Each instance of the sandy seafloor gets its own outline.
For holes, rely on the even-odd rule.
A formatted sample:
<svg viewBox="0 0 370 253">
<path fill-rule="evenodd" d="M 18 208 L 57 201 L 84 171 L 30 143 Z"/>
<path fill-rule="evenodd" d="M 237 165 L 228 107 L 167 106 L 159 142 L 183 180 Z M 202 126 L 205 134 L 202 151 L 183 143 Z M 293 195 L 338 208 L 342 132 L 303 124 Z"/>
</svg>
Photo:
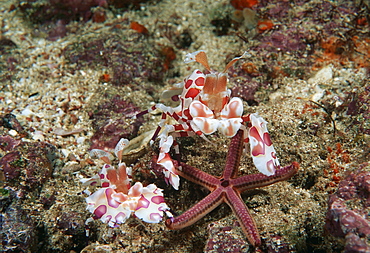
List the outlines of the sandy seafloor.
<svg viewBox="0 0 370 253">
<path fill-rule="evenodd" d="M 33 22 L 29 15 L 33 7 L 22 8 L 18 1 L 1 1 L 0 116 L 4 119 L 10 114 L 14 115 L 24 130 L 23 134 L 3 120 L 0 130 L 4 147 L 4 135 L 28 143 L 49 143 L 56 148 L 51 167 L 52 173 L 43 181 L 27 189 L 27 165 L 23 165 L 21 174 L 11 179 L 4 173 L 6 160 L 0 163 L 2 252 L 204 252 L 253 252 L 229 207 L 223 204 L 192 226 L 178 231 L 169 231 L 163 223 L 147 224 L 133 218 L 113 230 L 99 220 L 89 223 L 90 235 L 86 236 L 84 223 L 91 215 L 86 209 L 84 189 L 79 180 L 97 173 L 102 163 L 91 160 L 88 151 L 91 145 L 90 139 L 96 131 L 93 114 L 116 95 L 143 110 L 160 101 L 160 94 L 201 66 L 196 63 L 185 64 L 183 60 L 186 54 L 198 50 L 206 50 L 212 69 L 221 70 L 230 59 L 248 50 L 251 56 L 240 61 L 230 71 L 232 77 L 228 85 L 231 89 L 236 85 L 248 87 L 249 83 L 261 84 L 245 106 L 245 113 L 257 112 L 269 122 L 269 130 L 282 166 L 297 161 L 301 165 L 298 173 L 289 180 L 247 193 L 242 195 L 257 225 L 263 242 L 257 252 L 340 252 L 346 248 L 346 239 L 332 236 L 325 227 L 329 195 L 335 193 L 340 181 L 350 174 L 370 171 L 369 158 L 369 58 L 370 54 L 368 2 L 293 1 L 276 3 L 262 2 L 255 7 L 257 20 L 271 20 L 274 26 L 264 32 L 252 22 L 249 32 L 247 21 L 240 21 L 235 28 L 228 26 L 223 34 L 217 34 L 214 19 L 226 20 L 235 11 L 228 1 L 203 1 L 164 0 L 142 3 L 139 9 L 117 10 L 112 6 L 105 8 L 106 21 L 101 23 L 80 20 L 67 23 L 67 35 L 53 41 L 47 36 L 54 21 L 42 24 Z M 78 56 L 79 45 L 111 36 L 121 39 L 123 47 L 137 47 L 147 61 L 164 62 L 158 52 L 164 47 L 172 47 L 177 58 L 169 64 L 169 69 L 161 71 L 158 79 L 136 76 L 123 84 L 114 80 L 114 62 L 105 66 L 96 61 L 80 64 L 71 60 L 71 51 Z M 149 171 L 152 158 L 158 151 L 158 142 L 151 147 L 146 142 L 140 147 L 145 151 L 126 158 L 133 166 L 135 180 L 156 184 L 164 189 L 166 202 L 176 214 L 180 214 L 207 195 L 206 190 L 182 179 L 179 191 L 175 191 Z M 199 138 L 190 137 L 179 140 L 181 154 L 185 162 L 218 176 L 222 171 L 229 140 L 215 133 L 209 139 L 217 145 L 212 145 Z M 160 119 L 160 113 L 148 115 L 134 138 L 155 129 Z M 365 198 L 346 202 L 348 209 L 358 212 L 368 222 L 368 206 Z M 257 172 L 248 153 L 241 163 L 241 174 Z M 141 34 L 129 28 L 132 20 L 147 27 L 148 34 Z M 58 135 L 58 129 L 79 131 L 67 136 Z M 369 234 L 359 232 L 363 244 L 369 243 Z M 0 159 L 13 151 L 1 149 Z M 281 31 L 278 37 L 268 40 L 276 31 Z M 152 67 L 149 62 L 143 69 Z"/>
</svg>

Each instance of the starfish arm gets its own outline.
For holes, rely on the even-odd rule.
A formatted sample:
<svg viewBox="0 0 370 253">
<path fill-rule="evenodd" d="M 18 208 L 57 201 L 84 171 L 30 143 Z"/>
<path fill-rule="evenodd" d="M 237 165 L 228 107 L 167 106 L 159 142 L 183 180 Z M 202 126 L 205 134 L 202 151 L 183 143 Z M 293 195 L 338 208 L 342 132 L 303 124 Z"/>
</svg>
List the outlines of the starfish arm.
<svg viewBox="0 0 370 253">
<path fill-rule="evenodd" d="M 231 139 L 227 156 L 225 165 L 225 169 L 223 174 L 223 178 L 226 180 L 235 177 L 238 171 L 240 161 L 243 151 L 244 146 L 244 142 L 243 135 L 244 135 L 243 130 L 239 130 L 235 136 Z"/>
<path fill-rule="evenodd" d="M 276 170 L 275 174 L 271 176 L 267 176 L 261 173 L 248 175 L 243 176 L 235 179 L 231 179 L 230 182 L 239 193 L 243 192 L 247 190 L 258 188 L 270 185 L 276 182 L 277 182 L 289 179 L 291 177 L 298 171 L 299 165 L 297 162 L 293 162 L 292 165 L 287 166 Z"/>
<path fill-rule="evenodd" d="M 174 218 L 167 219 L 165 223 L 168 228 L 175 230 L 184 228 L 193 224 L 200 219 L 210 212 L 214 209 L 224 201 L 223 193 L 221 188 L 218 188 L 212 192 L 202 200 L 196 204 L 191 208 L 179 216 Z"/>
<path fill-rule="evenodd" d="M 192 182 L 200 185 L 206 188 L 211 191 L 214 190 L 219 183 L 219 179 L 211 175 L 196 168 L 181 162 L 176 171 L 180 176 Z M 177 161 L 173 160 L 174 164 L 178 165 Z"/>
<path fill-rule="evenodd" d="M 249 212 L 247 207 L 243 201 L 239 193 L 238 193 L 230 188 L 227 188 L 226 193 L 226 202 L 230 207 L 233 211 L 233 212 L 236 216 L 240 224 L 243 231 L 247 237 L 249 241 L 254 247 L 260 245 L 261 243 L 260 235 L 259 235 L 257 227 L 254 220 L 251 216 Z"/>
</svg>

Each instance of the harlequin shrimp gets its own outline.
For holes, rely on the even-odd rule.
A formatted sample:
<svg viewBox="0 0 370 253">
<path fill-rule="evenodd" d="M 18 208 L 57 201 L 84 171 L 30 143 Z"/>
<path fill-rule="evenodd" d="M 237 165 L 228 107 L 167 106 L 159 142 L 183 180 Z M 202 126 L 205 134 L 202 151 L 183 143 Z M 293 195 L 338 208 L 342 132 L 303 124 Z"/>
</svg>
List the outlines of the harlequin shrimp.
<svg viewBox="0 0 370 253">
<path fill-rule="evenodd" d="M 110 153 L 97 149 L 93 149 L 89 152 L 92 158 L 98 158 L 105 162 L 99 173 L 90 178 L 84 178 L 80 180 L 85 186 L 98 186 L 98 188 L 93 194 L 88 190 L 83 191 L 89 195 L 86 199 L 87 209 L 93 214 L 92 218 L 87 219 L 86 224 L 95 219 L 100 219 L 103 223 L 107 223 L 111 227 L 116 227 L 125 222 L 130 217 L 132 213 L 138 218 L 148 223 L 159 223 L 162 219 L 165 213 L 168 217 L 172 217 L 168 207 L 164 201 L 162 190 L 153 184 L 144 187 L 140 181 L 131 186 L 131 168 L 126 166 L 124 162 L 121 162 L 123 150 L 130 142 L 126 139 L 121 139 L 116 146 L 115 153 L 119 161 L 117 169 L 111 165 Z"/>
<path fill-rule="evenodd" d="M 250 143 L 250 151 L 255 165 L 260 172 L 266 175 L 273 175 L 279 163 L 266 126 L 267 122 L 256 113 L 243 116 L 243 103 L 241 99 L 237 97 L 231 97 L 231 92 L 227 87 L 227 72 L 230 67 L 240 59 L 245 57 L 247 53 L 233 59 L 227 64 L 223 71 L 218 73 L 210 68 L 208 62 L 207 57 L 205 52 L 201 50 L 186 55 L 185 63 L 196 62 L 200 63 L 209 73 L 205 75 L 201 70 L 197 69 L 180 84 L 176 87 L 182 87 L 182 93 L 177 97 L 180 104 L 176 107 L 170 107 L 163 104 L 156 104 L 149 109 L 138 114 L 137 116 L 141 116 L 158 108 L 162 113 L 161 121 L 152 139 L 153 142 L 157 137 L 160 139 L 159 145 L 160 151 L 157 162 L 164 168 L 163 172 L 167 181 L 177 190 L 179 186 L 179 178 L 173 163 L 169 154 L 170 149 L 173 145 L 177 154 L 178 148 L 174 138 L 181 137 L 198 135 L 204 139 L 210 141 L 205 136 L 218 132 L 229 138 L 233 137 L 240 129 L 244 131 L 244 139 L 245 143 Z M 178 122 L 176 124 L 167 124 L 166 118 L 169 116 Z M 247 127 L 242 123 L 247 122 Z"/>
</svg>

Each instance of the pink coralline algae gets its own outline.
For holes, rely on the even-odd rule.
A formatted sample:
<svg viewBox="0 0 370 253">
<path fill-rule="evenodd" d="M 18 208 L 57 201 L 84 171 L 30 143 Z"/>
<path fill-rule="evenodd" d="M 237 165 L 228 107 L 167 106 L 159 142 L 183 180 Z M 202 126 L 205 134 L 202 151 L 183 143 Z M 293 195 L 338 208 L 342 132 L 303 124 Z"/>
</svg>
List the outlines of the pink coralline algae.
<svg viewBox="0 0 370 253">
<path fill-rule="evenodd" d="M 250 249 L 247 242 L 243 239 L 236 236 L 233 232 L 234 228 L 230 226 L 223 226 L 217 222 L 216 222 L 209 225 L 208 228 L 209 233 L 209 237 L 204 250 L 205 253 L 218 252 L 235 252 L 233 253 L 240 252 L 249 252 Z"/>
<path fill-rule="evenodd" d="M 32 190 L 36 190 L 49 179 L 52 173 L 54 164 L 57 158 L 57 149 L 52 145 L 45 142 L 26 142 L 7 135 L 2 135 L 0 138 L 0 149 L 6 153 L 0 159 L 0 172 L 5 176 L 5 185 L 12 187 L 17 190 L 27 191 Z M 20 137 L 28 136 L 28 132 L 24 128 L 18 121 L 15 116 L 11 114 L 8 114 L 0 117 L 0 127 L 16 130 Z"/>
<path fill-rule="evenodd" d="M 266 86 L 262 84 L 247 78 L 246 79 L 249 85 L 245 85 L 245 80 L 239 78 L 239 79 L 230 78 L 231 82 L 234 82 L 234 85 L 232 89 L 232 95 L 238 97 L 242 98 L 245 101 L 251 106 L 256 105 L 258 105 L 258 101 L 255 100 L 255 94 L 258 90 L 261 87 Z"/>
<path fill-rule="evenodd" d="M 345 252 L 370 252 L 370 246 L 366 241 L 370 235 L 370 223 L 368 219 L 368 209 L 370 205 L 370 172 L 366 171 L 358 171 L 357 173 L 353 173 L 347 176 L 339 185 L 338 191 L 329 197 L 328 210 L 326 217 L 326 223 L 325 228 L 334 236 L 342 238 L 345 238 Z M 361 205 L 355 209 L 348 207 L 354 204 Z"/>
<path fill-rule="evenodd" d="M 38 235 L 37 224 L 29 210 L 25 210 L 19 202 L 14 202 L 9 206 L 8 206 L 3 210 L 1 210 L 0 217 L 0 233 L 1 241 L 0 252 L 37 252 L 37 248 L 39 240 Z M 16 199 L 15 193 L 11 192 L 9 197 L 12 199 Z"/>
<path fill-rule="evenodd" d="M 259 75 L 258 81 L 268 87 L 282 77 L 294 76 L 303 79 L 308 79 L 313 71 L 320 69 L 329 64 L 347 66 L 352 66 L 354 62 L 356 67 L 363 68 L 368 68 L 369 48 L 369 40 L 366 36 L 368 29 L 365 18 L 368 14 L 368 7 L 361 2 L 352 1 L 348 2 L 314 1 L 309 2 L 300 0 L 294 2 L 290 1 L 272 1 L 261 0 L 258 5 L 253 8 L 260 18 L 258 22 L 269 21 L 274 24 L 270 29 L 257 33 L 258 27 L 255 33 L 240 33 L 240 38 L 250 45 L 249 52 L 256 57 L 250 60 L 257 64 Z M 242 73 L 238 77 L 246 76 Z"/>
<path fill-rule="evenodd" d="M 95 132 L 91 139 L 91 149 L 113 150 L 117 142 L 122 138 L 131 138 L 136 135 L 139 128 L 143 122 L 144 118 L 138 118 L 131 121 L 131 118 L 140 112 L 140 109 L 130 102 L 124 100 L 119 96 L 117 95 L 110 100 L 98 106 L 98 108 L 91 114 L 90 118 L 93 119 L 93 127 Z"/>
<path fill-rule="evenodd" d="M 38 28 L 34 34 L 43 36 L 40 30 L 48 34 L 47 39 L 53 41 L 54 41 L 67 35 L 67 29 L 66 25 L 71 21 L 78 20 L 88 21 L 92 18 L 94 22 L 100 22 L 101 20 L 105 20 L 105 13 L 103 8 L 107 8 L 108 4 L 106 0 L 58 0 L 40 1 L 26 0 L 19 4 L 20 11 L 24 14 L 24 18 L 38 26 Z M 96 18 L 97 15 L 103 15 L 103 19 Z"/>
<path fill-rule="evenodd" d="M 72 18 L 82 17 L 86 19 L 87 19 L 92 16 L 91 15 L 91 11 L 93 7 L 108 7 L 108 4 L 106 0 L 49 0 L 50 4 L 50 5 L 55 11 L 59 11 L 61 16 L 63 17 L 67 16 L 72 16 Z"/>
<path fill-rule="evenodd" d="M 258 47 L 259 49 L 263 49 L 262 51 L 266 50 L 270 52 L 276 52 L 280 51 L 285 53 L 288 52 L 293 52 L 297 54 L 297 55 L 301 55 L 305 50 L 307 46 L 306 42 L 310 33 L 302 28 L 290 28 L 284 31 L 275 31 L 268 35 L 261 38 L 261 43 Z"/>
<path fill-rule="evenodd" d="M 256 79 L 256 77 L 260 77 L 264 75 L 264 73 L 269 71 L 263 69 L 259 69 L 251 60 L 250 62 L 248 57 L 244 62 L 240 64 L 238 63 L 234 64 L 237 66 L 230 68 L 229 75 L 229 81 L 232 85 L 231 91 L 233 96 L 242 98 L 245 101 L 251 106 L 258 105 L 258 101 L 255 98 L 255 93 L 261 88 L 268 88 L 268 83 L 263 81 L 261 82 L 260 78 Z"/>
<path fill-rule="evenodd" d="M 111 83 L 117 86 L 129 85 L 135 89 L 142 89 L 142 83 L 149 82 L 159 83 L 163 78 L 163 68 L 164 56 L 157 50 L 155 45 L 149 45 L 144 35 L 131 30 L 122 29 L 124 26 L 129 27 L 129 23 L 122 22 L 113 27 L 111 33 L 100 35 L 104 39 L 89 40 L 67 46 L 64 51 L 66 59 L 72 63 L 76 63 L 76 69 L 80 69 L 84 67 L 95 67 L 99 69 L 104 68 L 111 74 L 112 78 Z M 128 39 L 121 39 L 125 37 Z"/>
<path fill-rule="evenodd" d="M 17 189 L 29 191 L 30 189 L 35 190 L 37 189 L 50 178 L 53 170 L 53 164 L 57 156 L 57 149 L 49 143 L 41 142 L 34 143 L 22 142 L 14 148 L 14 151 L 9 152 L 0 159 L 0 167 L 4 174 L 6 181 L 6 185 L 11 186 Z"/>
<path fill-rule="evenodd" d="M 365 134 L 370 135 L 370 86 L 368 85 L 361 88 L 357 91 L 349 94 L 346 100 L 347 100 L 343 107 L 347 109 L 346 114 L 353 116 L 353 122 L 350 127 L 357 126 L 359 131 Z"/>
<path fill-rule="evenodd" d="M 17 151 L 12 151 L 14 152 L 10 152 L 3 156 L 0 160 L 0 164 L 2 171 L 4 174 L 6 181 L 10 181 L 8 182 L 14 181 L 19 178 L 22 168 L 25 164 L 24 163 L 25 161 L 21 159 L 21 154 Z"/>
<path fill-rule="evenodd" d="M 43 230 L 43 225 L 39 225 L 34 217 L 34 213 L 27 207 L 24 204 L 25 199 L 34 203 L 38 202 L 40 192 L 43 186 L 51 177 L 57 157 L 57 149 L 51 144 L 44 142 L 37 142 L 25 141 L 20 138 L 29 134 L 23 126 L 19 123 L 14 115 L 9 114 L 7 115 L 0 115 L 0 152 L 0 182 L 1 186 L 0 193 L 0 233 L 1 241 L 0 252 L 38 252 L 40 231 Z M 9 129 L 17 132 L 16 137 L 8 135 Z"/>
<path fill-rule="evenodd" d="M 53 21 L 62 20 L 67 23 L 73 20 L 77 20 L 81 18 L 86 21 L 92 17 L 92 11 L 94 7 L 108 7 L 108 4 L 106 0 L 50 0 L 46 2 L 37 2 L 30 0 L 27 1 L 23 1 L 19 6 L 20 10 L 34 23 L 44 23 L 53 20 Z"/>
</svg>

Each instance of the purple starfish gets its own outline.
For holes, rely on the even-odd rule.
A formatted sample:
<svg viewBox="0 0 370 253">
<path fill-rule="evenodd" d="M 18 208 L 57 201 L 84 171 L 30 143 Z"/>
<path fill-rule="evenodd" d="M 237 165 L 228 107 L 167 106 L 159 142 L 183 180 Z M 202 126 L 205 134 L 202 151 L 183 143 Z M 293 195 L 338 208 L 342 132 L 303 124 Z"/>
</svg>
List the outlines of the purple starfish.
<svg viewBox="0 0 370 253">
<path fill-rule="evenodd" d="M 277 168 L 275 174 L 271 176 L 267 176 L 261 173 L 246 175 L 236 178 L 244 146 L 243 137 L 243 131 L 240 130 L 231 140 L 224 170 L 222 177 L 216 177 L 184 163 L 180 162 L 181 167 L 178 166 L 177 173 L 184 178 L 207 188 L 210 192 L 206 197 L 184 213 L 177 217 L 166 220 L 166 226 L 171 229 L 181 229 L 191 225 L 206 215 L 222 203 L 225 202 L 230 206 L 237 218 L 243 230 L 249 241 L 253 246 L 257 246 L 261 244 L 261 240 L 255 222 L 251 216 L 246 205 L 241 197 L 241 193 L 247 190 L 258 188 L 270 185 L 276 182 L 286 180 L 293 176 L 297 171 L 300 165 L 296 162 L 293 162 L 292 165 L 281 168 Z M 173 162 L 178 165 L 176 161 Z"/>
</svg>

